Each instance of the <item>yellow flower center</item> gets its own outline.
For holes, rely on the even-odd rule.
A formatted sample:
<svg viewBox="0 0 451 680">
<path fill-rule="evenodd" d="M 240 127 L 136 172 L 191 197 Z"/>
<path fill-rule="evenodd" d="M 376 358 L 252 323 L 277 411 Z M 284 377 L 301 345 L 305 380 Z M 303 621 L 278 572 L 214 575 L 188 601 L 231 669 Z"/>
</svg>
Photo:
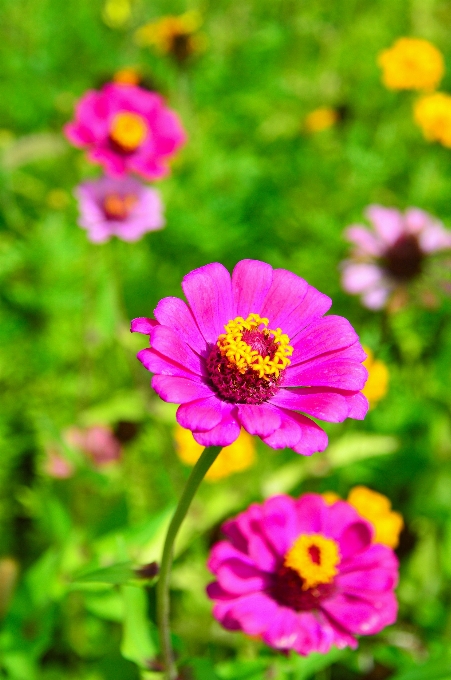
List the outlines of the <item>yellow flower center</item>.
<svg viewBox="0 0 451 680">
<path fill-rule="evenodd" d="M 302 534 L 296 540 L 285 556 L 284 565 L 296 571 L 303 580 L 302 590 L 307 590 L 322 584 L 330 583 L 338 572 L 337 567 L 340 561 L 340 554 L 338 545 L 334 540 L 326 538 L 321 534 Z"/>
<path fill-rule="evenodd" d="M 293 352 L 293 347 L 289 345 L 290 340 L 288 335 L 282 333 L 280 327 L 275 330 L 260 327 L 267 327 L 269 320 L 251 312 L 247 318 L 237 317 L 229 322 L 225 327 L 226 333 L 219 336 L 217 345 L 222 355 L 243 374 L 250 368 L 257 372 L 260 378 L 269 379 L 270 374 L 278 378 L 280 374 L 292 361 L 288 358 Z"/>
<path fill-rule="evenodd" d="M 137 149 L 145 139 L 149 132 L 147 125 L 143 118 L 138 114 L 130 112 L 120 112 L 114 116 L 110 131 L 110 138 L 126 151 L 131 152 Z"/>
<path fill-rule="evenodd" d="M 121 220 L 127 218 L 134 205 L 136 204 L 137 200 L 136 196 L 132 194 L 121 196 L 115 192 L 106 196 L 103 203 L 103 209 L 107 218 Z"/>
</svg>

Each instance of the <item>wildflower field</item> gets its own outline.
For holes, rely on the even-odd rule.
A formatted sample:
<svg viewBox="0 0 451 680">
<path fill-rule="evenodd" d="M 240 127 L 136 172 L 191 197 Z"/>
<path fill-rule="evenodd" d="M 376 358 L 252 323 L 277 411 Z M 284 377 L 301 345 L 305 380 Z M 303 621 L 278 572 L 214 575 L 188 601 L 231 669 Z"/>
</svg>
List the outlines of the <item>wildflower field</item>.
<svg viewBox="0 0 451 680">
<path fill-rule="evenodd" d="M 95 0 L 69 3 L 58 0 L 19 0 L 1 4 L 0 159 L 0 679 L 24 680 L 451 680 L 451 50 L 451 5 L 443 0 L 418 1 L 234 0 Z"/>
</svg>

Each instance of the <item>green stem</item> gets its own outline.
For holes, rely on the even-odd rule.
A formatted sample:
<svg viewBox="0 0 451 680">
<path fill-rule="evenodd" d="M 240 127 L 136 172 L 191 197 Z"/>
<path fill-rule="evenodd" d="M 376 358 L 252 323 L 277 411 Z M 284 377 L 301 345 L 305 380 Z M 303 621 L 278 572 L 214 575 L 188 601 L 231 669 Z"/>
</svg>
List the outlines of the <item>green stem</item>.
<svg viewBox="0 0 451 680">
<path fill-rule="evenodd" d="M 200 457 L 196 463 L 189 477 L 180 499 L 177 507 L 168 529 L 164 545 L 157 588 L 157 618 L 165 675 L 165 680 L 177 680 L 177 670 L 174 663 L 170 637 L 169 612 L 170 607 L 169 596 L 169 589 L 170 573 L 173 556 L 173 547 L 177 534 L 190 506 L 196 492 L 205 475 L 223 448 L 219 446 L 212 446 L 204 449 Z"/>
</svg>

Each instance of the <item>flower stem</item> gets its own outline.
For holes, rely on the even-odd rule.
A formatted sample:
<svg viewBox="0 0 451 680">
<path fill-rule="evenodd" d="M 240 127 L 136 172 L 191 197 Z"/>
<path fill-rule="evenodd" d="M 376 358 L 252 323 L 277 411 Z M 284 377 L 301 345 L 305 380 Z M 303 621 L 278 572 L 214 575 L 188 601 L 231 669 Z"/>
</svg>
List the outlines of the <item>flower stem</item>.
<svg viewBox="0 0 451 680">
<path fill-rule="evenodd" d="M 170 637 L 169 612 L 170 607 L 169 598 L 169 589 L 170 573 L 173 556 L 173 547 L 177 534 L 190 506 L 196 492 L 205 475 L 223 448 L 219 446 L 212 446 L 204 449 L 200 457 L 196 463 L 188 479 L 167 532 L 164 545 L 157 588 L 157 618 L 165 675 L 165 680 L 177 680 L 177 670 L 174 663 Z"/>
</svg>

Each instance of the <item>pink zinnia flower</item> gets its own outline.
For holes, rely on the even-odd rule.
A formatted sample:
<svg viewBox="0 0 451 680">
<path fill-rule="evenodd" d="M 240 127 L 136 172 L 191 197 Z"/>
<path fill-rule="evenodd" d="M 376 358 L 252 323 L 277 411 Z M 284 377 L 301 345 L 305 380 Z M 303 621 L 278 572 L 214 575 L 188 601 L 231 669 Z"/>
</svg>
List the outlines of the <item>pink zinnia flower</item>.
<svg viewBox="0 0 451 680">
<path fill-rule="evenodd" d="M 240 630 L 251 636 L 261 636 L 265 643 L 280 650 L 293 650 L 305 656 L 313 652 L 327 653 L 333 644 L 338 648 L 357 647 L 356 635 L 372 635 L 396 621 L 397 602 L 393 591 L 398 581 L 398 561 L 393 551 L 386 546 L 372 542 L 374 529 L 348 502 L 339 501 L 330 506 L 318 494 L 307 494 L 296 500 L 283 495 L 270 498 L 261 505 L 254 504 L 234 519 L 226 522 L 222 528 L 227 539 L 213 546 L 207 565 L 218 580 L 207 587 L 208 596 L 215 602 L 213 614 L 228 630 Z"/>
<path fill-rule="evenodd" d="M 97 180 L 84 182 L 76 188 L 75 195 L 78 200 L 80 213 L 79 225 L 88 230 L 88 237 L 92 242 L 99 243 L 107 241 L 112 235 L 126 241 L 135 241 L 139 239 L 147 232 L 161 229 L 164 225 L 163 208 L 159 192 L 153 188 L 147 187 L 137 180 L 130 177 L 122 178 L 103 177 Z"/>
<path fill-rule="evenodd" d="M 192 431 L 196 441 L 203 446 L 227 446 L 237 439 L 241 426 L 273 448 L 292 447 L 296 452 L 308 455 L 326 448 L 328 440 L 324 431 L 302 413 L 331 422 L 340 422 L 349 417 L 363 420 L 369 404 L 360 391 L 364 386 L 368 373 L 361 363 L 366 357 L 355 331 L 347 320 L 338 316 L 323 317 L 331 305 L 331 299 L 291 272 L 254 260 L 243 260 L 236 265 L 232 275 L 219 263 L 210 264 L 193 271 L 184 278 L 182 286 L 189 305 L 177 298 L 166 298 L 160 301 L 154 312 L 156 319 L 138 318 L 132 322 L 131 331 L 150 335 L 151 348 L 140 350 L 137 357 L 149 371 L 153 372 L 152 387 L 164 401 L 181 404 L 177 412 L 177 420 L 181 426 Z"/>
<path fill-rule="evenodd" d="M 150 180 L 160 179 L 169 173 L 168 160 L 187 139 L 177 115 L 166 107 L 161 96 L 137 86 L 114 83 L 109 83 L 99 91 L 90 90 L 82 97 L 77 106 L 75 121 L 66 125 L 64 129 L 67 138 L 77 147 L 87 148 L 89 161 L 100 163 L 108 174 L 121 176 L 128 172 L 135 172 Z"/>
<path fill-rule="evenodd" d="M 121 446 L 110 428 L 99 425 L 83 429 L 75 427 L 69 429 L 66 433 L 66 438 L 69 444 L 83 451 L 91 460 L 96 467 L 101 467 L 112 462 L 119 460 L 121 456 Z"/>
<path fill-rule="evenodd" d="M 411 208 L 402 213 L 398 210 L 377 205 L 371 205 L 365 213 L 372 225 L 372 229 L 359 225 L 349 227 L 345 232 L 346 238 L 355 245 L 351 260 L 343 264 L 342 286 L 348 293 L 361 295 L 362 303 L 370 309 L 381 309 L 385 304 L 392 292 L 409 284 L 423 272 L 427 256 L 439 251 L 451 248 L 451 233 L 445 229 L 442 223 L 427 213 L 417 208 Z"/>
</svg>

